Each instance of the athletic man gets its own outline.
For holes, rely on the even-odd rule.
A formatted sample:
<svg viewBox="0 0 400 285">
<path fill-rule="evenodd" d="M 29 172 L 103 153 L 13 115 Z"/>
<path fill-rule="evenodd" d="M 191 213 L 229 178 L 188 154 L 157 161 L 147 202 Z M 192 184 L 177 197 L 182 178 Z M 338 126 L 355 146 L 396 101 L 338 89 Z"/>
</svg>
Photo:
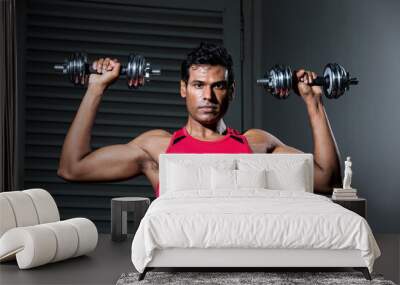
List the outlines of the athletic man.
<svg viewBox="0 0 400 285">
<path fill-rule="evenodd" d="M 148 178 L 158 197 L 158 158 L 160 153 L 301 153 L 301 151 L 287 145 L 268 132 L 260 129 L 250 129 L 242 134 L 226 126 L 222 119 L 234 97 L 235 84 L 231 57 L 224 47 L 203 43 L 198 47 L 190 52 L 181 67 L 180 96 L 185 99 L 188 115 L 187 123 L 179 130 L 172 134 L 164 130 L 157 129 L 144 132 L 126 144 L 113 145 L 100 148 L 94 151 L 90 148 L 91 133 L 97 110 L 107 87 L 118 78 L 121 66 L 117 59 L 103 58 L 93 62 L 93 66 L 100 74 L 90 74 L 88 88 L 65 139 L 59 164 L 58 175 L 67 180 L 76 181 L 115 181 L 128 179 L 143 174 Z M 330 193 L 333 187 L 341 184 L 339 152 L 322 101 L 322 88 L 308 85 L 316 78 L 315 72 L 300 70 L 296 72 L 297 82 L 296 90 L 306 104 L 314 142 L 314 184 L 315 192 Z"/>
</svg>

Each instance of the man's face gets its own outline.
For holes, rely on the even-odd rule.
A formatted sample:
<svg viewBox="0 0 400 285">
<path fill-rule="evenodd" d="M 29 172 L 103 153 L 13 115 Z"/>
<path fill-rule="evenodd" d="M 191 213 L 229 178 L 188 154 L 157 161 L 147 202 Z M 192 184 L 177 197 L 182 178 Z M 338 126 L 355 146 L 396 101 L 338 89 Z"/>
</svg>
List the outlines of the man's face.
<svg viewBox="0 0 400 285">
<path fill-rule="evenodd" d="M 181 81 L 181 96 L 186 99 L 187 110 L 192 118 L 201 123 L 207 125 L 217 123 L 225 114 L 229 106 L 229 102 L 232 98 L 233 94 L 233 87 L 229 89 L 228 83 L 227 72 L 225 67 L 217 65 L 216 66 L 204 64 L 200 64 L 198 65 L 192 65 L 189 70 L 189 77 L 187 85 L 184 81 Z"/>
</svg>

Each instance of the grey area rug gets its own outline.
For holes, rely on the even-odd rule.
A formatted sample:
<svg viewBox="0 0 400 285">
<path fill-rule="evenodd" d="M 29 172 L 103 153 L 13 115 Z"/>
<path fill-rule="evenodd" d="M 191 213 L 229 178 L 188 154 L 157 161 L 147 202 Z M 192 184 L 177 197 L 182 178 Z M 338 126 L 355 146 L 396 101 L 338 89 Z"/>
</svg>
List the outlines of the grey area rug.
<svg viewBox="0 0 400 285">
<path fill-rule="evenodd" d="M 227 285 L 244 284 L 280 284 L 284 285 L 295 284 L 326 284 L 331 285 L 363 284 L 396 285 L 391 281 L 383 279 L 382 275 L 372 275 L 373 281 L 366 280 L 361 272 L 163 272 L 151 271 L 146 274 L 145 279 L 138 281 L 139 273 L 126 273 L 121 275 L 116 284 L 117 285 L 150 284 L 155 284 L 159 285 L 168 284 L 174 285 L 199 284 L 211 284 L 215 285 L 220 284 Z"/>
</svg>

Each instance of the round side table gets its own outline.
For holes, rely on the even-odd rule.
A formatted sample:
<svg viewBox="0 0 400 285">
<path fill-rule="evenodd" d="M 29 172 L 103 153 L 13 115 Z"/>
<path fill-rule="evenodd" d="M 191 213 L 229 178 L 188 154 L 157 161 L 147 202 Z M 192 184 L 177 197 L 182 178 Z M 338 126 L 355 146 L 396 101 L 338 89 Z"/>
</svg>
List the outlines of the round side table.
<svg viewBox="0 0 400 285">
<path fill-rule="evenodd" d="M 122 241 L 126 239 L 128 234 L 127 213 L 129 212 L 133 212 L 134 220 L 134 228 L 132 233 L 135 234 L 141 220 L 145 214 L 150 204 L 150 199 L 142 197 L 121 197 L 117 198 L 113 198 L 111 201 L 111 237 L 113 241 Z"/>
</svg>

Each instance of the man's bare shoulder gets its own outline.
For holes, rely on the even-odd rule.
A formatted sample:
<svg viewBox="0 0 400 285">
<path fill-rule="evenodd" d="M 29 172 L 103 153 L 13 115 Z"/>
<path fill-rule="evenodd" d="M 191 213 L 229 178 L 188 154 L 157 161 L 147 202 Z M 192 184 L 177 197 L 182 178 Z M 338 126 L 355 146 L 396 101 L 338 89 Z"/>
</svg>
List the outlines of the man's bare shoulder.
<svg viewBox="0 0 400 285">
<path fill-rule="evenodd" d="M 243 135 L 245 136 L 248 142 L 254 153 L 264 153 L 271 152 L 276 145 L 280 142 L 277 138 L 268 132 L 264 130 L 260 129 L 257 129 L 253 128 L 255 129 L 250 129 L 246 131 Z"/>
<path fill-rule="evenodd" d="M 276 137 L 270 133 L 264 130 L 260 129 L 250 129 L 243 134 L 246 138 L 248 140 L 249 144 L 252 149 L 254 153 L 301 153 L 301 151 L 295 148 L 288 146 Z"/>
<path fill-rule="evenodd" d="M 172 137 L 172 134 L 167 131 L 160 129 L 153 129 L 155 130 L 150 130 L 143 133 L 138 136 L 129 143 L 130 144 L 134 144 L 139 146 L 145 149 L 149 147 L 152 148 L 157 147 L 155 148 L 161 147 L 159 148 L 167 147 L 171 137 Z"/>
<path fill-rule="evenodd" d="M 258 140 L 267 140 L 270 138 L 271 134 L 264 130 L 260 129 L 252 128 L 253 129 L 249 129 L 242 135 L 246 136 L 247 139 Z"/>
<path fill-rule="evenodd" d="M 153 138 L 151 139 L 158 138 L 169 138 L 173 135 L 171 133 L 165 130 L 161 129 L 153 129 L 155 130 L 150 130 L 143 133 L 138 136 L 138 137 L 145 138 Z"/>
<path fill-rule="evenodd" d="M 280 140 L 270 133 L 264 130 L 260 129 L 254 129 L 256 128 L 252 129 L 249 129 L 242 135 L 246 136 L 246 137 L 249 142 L 260 143 L 281 143 Z"/>
<path fill-rule="evenodd" d="M 150 165 L 154 168 L 157 168 L 159 154 L 164 153 L 168 147 L 172 134 L 167 131 L 160 129 L 153 129 L 155 130 L 150 130 L 143 133 L 138 136 L 127 143 L 128 148 L 129 147 L 137 152 L 141 152 L 142 156 L 142 161 L 143 165 Z"/>
</svg>

